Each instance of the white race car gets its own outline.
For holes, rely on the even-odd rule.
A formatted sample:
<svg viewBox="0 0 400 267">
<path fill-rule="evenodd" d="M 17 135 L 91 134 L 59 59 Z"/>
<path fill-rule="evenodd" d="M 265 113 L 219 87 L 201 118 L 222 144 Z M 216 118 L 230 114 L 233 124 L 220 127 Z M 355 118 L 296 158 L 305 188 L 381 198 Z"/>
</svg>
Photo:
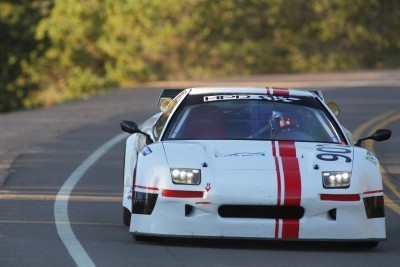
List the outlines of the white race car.
<svg viewBox="0 0 400 267">
<path fill-rule="evenodd" d="M 355 144 L 351 142 L 345 130 L 336 118 L 337 106 L 333 104 L 326 104 L 320 92 L 283 89 L 246 87 L 205 87 L 182 90 L 164 90 L 159 101 L 162 111 L 147 120 L 140 127 L 132 121 L 121 121 L 121 129 L 131 134 L 126 141 L 124 172 L 123 207 L 123 220 L 137 241 L 157 237 L 254 238 L 261 239 L 351 241 L 366 247 L 374 247 L 382 240 L 386 239 L 383 190 L 379 164 L 375 155 L 361 147 L 361 141 L 368 139 L 382 141 L 390 138 L 391 130 L 381 129 L 371 136 L 361 139 Z"/>
</svg>

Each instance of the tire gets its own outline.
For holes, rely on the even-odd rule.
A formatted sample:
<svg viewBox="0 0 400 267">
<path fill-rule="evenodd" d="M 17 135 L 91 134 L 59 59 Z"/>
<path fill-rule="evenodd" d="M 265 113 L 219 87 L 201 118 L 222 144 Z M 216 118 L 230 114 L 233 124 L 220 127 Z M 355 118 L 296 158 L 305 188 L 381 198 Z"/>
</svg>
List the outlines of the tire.
<svg viewBox="0 0 400 267">
<path fill-rule="evenodd" d="M 125 226 L 130 226 L 131 218 L 131 213 L 128 208 L 123 207 L 123 222 Z"/>
</svg>

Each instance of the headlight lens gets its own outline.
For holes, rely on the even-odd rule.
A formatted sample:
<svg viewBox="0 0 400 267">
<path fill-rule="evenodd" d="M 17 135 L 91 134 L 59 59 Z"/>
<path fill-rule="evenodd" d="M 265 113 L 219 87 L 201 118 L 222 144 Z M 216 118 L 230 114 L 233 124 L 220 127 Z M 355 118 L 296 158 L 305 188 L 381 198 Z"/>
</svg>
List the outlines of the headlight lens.
<svg viewBox="0 0 400 267">
<path fill-rule="evenodd" d="M 349 188 L 350 184 L 351 176 L 351 172 L 339 171 L 335 171 L 337 172 L 331 171 L 333 172 L 322 172 L 322 174 L 323 184 L 324 188 Z"/>
<path fill-rule="evenodd" d="M 173 183 L 178 184 L 199 185 L 201 181 L 201 171 L 198 169 L 178 168 L 171 168 L 170 170 Z"/>
</svg>

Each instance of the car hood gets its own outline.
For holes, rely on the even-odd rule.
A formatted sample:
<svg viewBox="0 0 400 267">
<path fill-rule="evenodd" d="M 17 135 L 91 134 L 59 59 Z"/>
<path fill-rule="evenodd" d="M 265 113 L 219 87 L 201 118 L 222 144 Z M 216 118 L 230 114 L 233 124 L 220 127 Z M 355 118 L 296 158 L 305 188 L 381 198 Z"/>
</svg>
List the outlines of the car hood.
<svg viewBox="0 0 400 267">
<path fill-rule="evenodd" d="M 277 166 L 275 159 L 280 160 L 283 158 L 297 158 L 302 171 L 331 171 L 335 170 L 346 171 L 351 171 L 353 159 L 353 148 L 345 145 L 320 143 L 304 142 L 266 141 L 248 141 L 244 140 L 235 141 L 181 141 L 177 142 L 173 141 L 163 142 L 165 153 L 170 167 L 195 168 L 209 167 L 214 169 L 227 170 L 276 170 Z M 286 152 L 289 146 L 291 147 L 291 152 Z"/>
<path fill-rule="evenodd" d="M 299 205 L 300 201 L 313 201 L 317 193 L 323 190 L 322 177 L 322 171 L 350 171 L 352 167 L 353 147 L 331 144 L 304 142 L 264 141 L 240 141 L 164 142 L 164 147 L 168 163 L 170 168 L 192 168 L 201 170 L 201 183 L 198 187 L 207 190 L 208 200 L 238 204 L 242 203 L 253 204 L 262 204 L 274 205 L 278 202 L 290 205 Z"/>
</svg>

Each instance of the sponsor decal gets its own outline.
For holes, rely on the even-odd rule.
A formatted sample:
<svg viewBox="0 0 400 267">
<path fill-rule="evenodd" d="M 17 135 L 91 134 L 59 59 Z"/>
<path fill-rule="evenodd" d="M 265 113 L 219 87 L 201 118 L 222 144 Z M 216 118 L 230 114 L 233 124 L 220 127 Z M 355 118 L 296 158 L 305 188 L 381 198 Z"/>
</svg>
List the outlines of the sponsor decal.
<svg viewBox="0 0 400 267">
<path fill-rule="evenodd" d="M 196 202 L 196 204 L 201 205 L 207 205 L 211 203 L 211 202 L 206 201 L 204 202 Z"/>
<path fill-rule="evenodd" d="M 133 192 L 132 188 L 131 188 L 127 195 L 127 199 L 130 200 L 132 199 L 132 192 Z"/>
<path fill-rule="evenodd" d="M 266 154 L 263 152 L 236 152 L 238 153 L 227 154 L 223 156 L 226 157 L 236 157 L 243 156 L 247 157 L 252 156 L 265 157 Z"/>
<path fill-rule="evenodd" d="M 259 95 L 253 94 L 251 95 L 220 95 L 206 96 L 203 98 L 205 103 L 206 102 L 218 101 L 231 100 L 244 100 L 242 99 L 251 100 L 264 100 L 268 101 L 281 102 L 290 103 L 292 102 L 301 100 L 301 99 L 287 96 L 279 95 Z"/>
<path fill-rule="evenodd" d="M 378 161 L 377 160 L 373 154 L 374 153 L 372 153 L 368 151 L 366 155 L 366 159 L 371 162 L 375 165 L 377 165 Z"/>
<path fill-rule="evenodd" d="M 301 189 L 302 189 L 299 163 L 296 154 L 296 149 L 294 141 L 272 141 L 272 150 L 276 165 L 278 194 L 277 195 L 277 206 L 295 206 L 299 207 L 301 202 Z M 299 237 L 300 223 L 300 219 L 276 219 L 275 232 L 275 238 L 284 238 L 293 239 Z"/>
<path fill-rule="evenodd" d="M 143 156 L 146 156 L 152 153 L 153 152 L 150 147 L 146 147 L 141 151 L 143 152 L 141 152 Z"/>
<path fill-rule="evenodd" d="M 209 183 L 208 182 L 205 188 L 208 193 L 211 189 L 211 184 Z"/>
</svg>

